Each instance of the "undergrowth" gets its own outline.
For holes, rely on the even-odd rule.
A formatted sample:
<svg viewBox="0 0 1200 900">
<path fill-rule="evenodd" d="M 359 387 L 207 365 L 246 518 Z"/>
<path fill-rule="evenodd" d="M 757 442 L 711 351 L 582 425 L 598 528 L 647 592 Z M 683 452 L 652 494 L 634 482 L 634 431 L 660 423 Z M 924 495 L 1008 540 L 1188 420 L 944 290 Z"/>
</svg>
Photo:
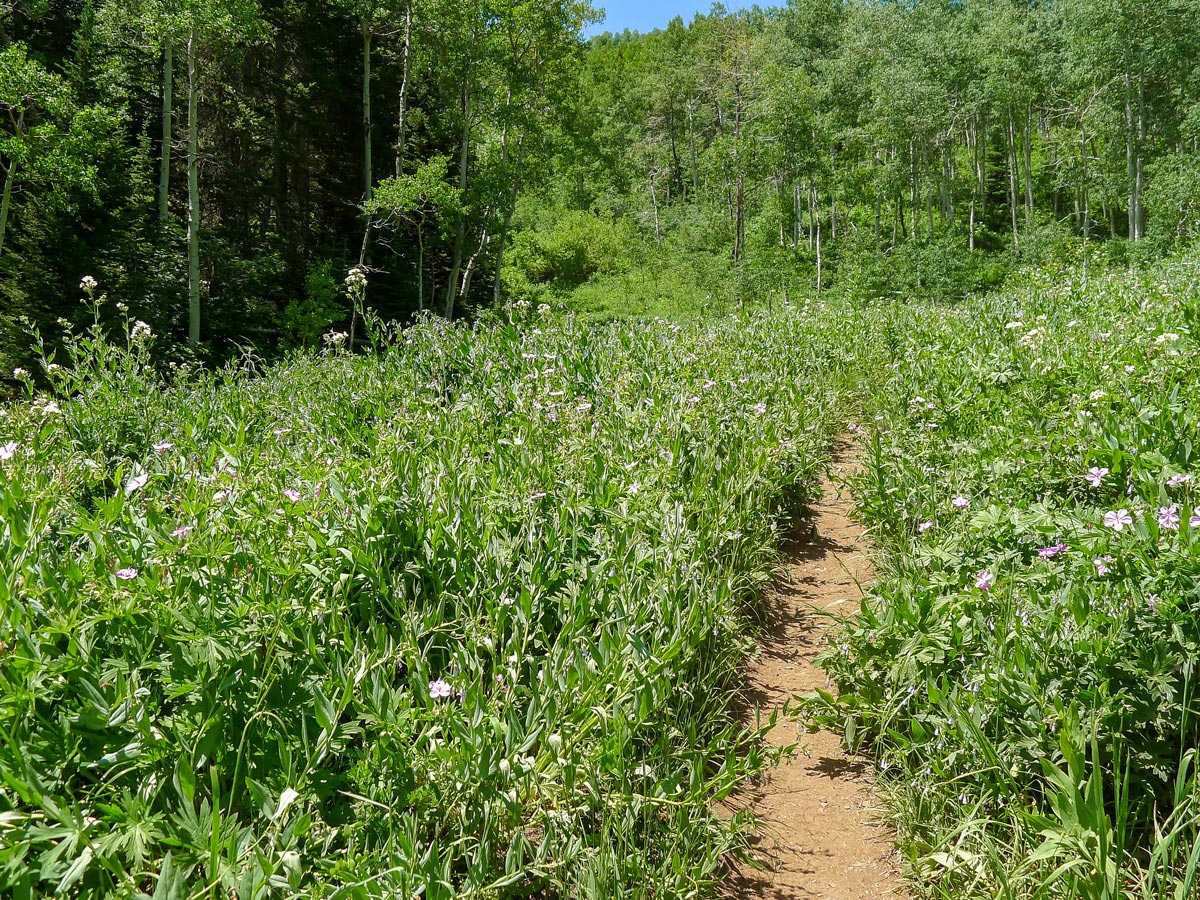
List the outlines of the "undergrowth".
<svg viewBox="0 0 1200 900">
<path fill-rule="evenodd" d="M 850 746 L 876 754 L 914 883 L 927 896 L 1033 898 L 1195 897 L 1200 866 L 1200 781 L 1197 777 L 1197 662 L 1200 657 L 1200 462 L 1197 458 L 1200 261 L 1189 256 L 1156 269 L 1091 279 L 1033 274 L 1008 291 L 954 305 L 876 304 L 867 313 L 891 361 L 870 383 L 872 416 L 863 426 L 864 468 L 854 487 L 860 514 L 880 546 L 881 575 L 860 616 L 822 655 L 842 693 L 810 700 L 810 715 L 843 729 Z"/>
<path fill-rule="evenodd" d="M 351 355 L 335 337 L 322 354 L 298 354 L 268 368 L 248 357 L 222 370 L 156 369 L 153 335 L 136 325 L 112 339 L 100 326 L 67 338 L 67 356 L 42 361 L 51 388 L 0 410 L 0 892 L 105 897 L 655 897 L 709 894 L 744 841 L 745 814 L 724 821 L 711 808 L 771 761 L 757 727 L 744 727 L 729 710 L 759 590 L 773 575 L 778 522 L 809 497 L 859 352 L 843 343 L 838 317 L 798 309 L 786 317 L 748 316 L 681 327 L 663 322 L 595 327 L 544 317 L 472 328 L 431 318 L 402 331 L 370 323 L 371 355 Z"/>
</svg>

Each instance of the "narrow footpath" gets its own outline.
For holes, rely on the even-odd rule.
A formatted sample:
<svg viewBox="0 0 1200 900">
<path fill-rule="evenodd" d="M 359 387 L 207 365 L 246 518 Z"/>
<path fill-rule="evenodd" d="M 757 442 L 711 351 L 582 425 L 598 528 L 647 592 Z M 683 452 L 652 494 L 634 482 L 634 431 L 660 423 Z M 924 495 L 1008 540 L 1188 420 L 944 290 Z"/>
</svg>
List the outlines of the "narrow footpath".
<svg viewBox="0 0 1200 900">
<path fill-rule="evenodd" d="M 784 761 L 751 793 L 749 806 L 763 821 L 764 828 L 754 844 L 753 855 L 764 867 L 739 871 L 729 886 L 734 897 L 776 900 L 869 900 L 905 897 L 895 870 L 892 832 L 879 823 L 867 764 L 842 752 L 839 736 L 826 732 L 806 734 L 782 717 L 767 739 L 777 746 L 799 743 L 800 751 Z M 804 531 L 792 549 L 788 569 L 774 592 L 771 624 L 763 639 L 761 656 L 748 670 L 748 698 L 751 716 L 756 705 L 765 714 L 791 697 L 827 686 L 825 673 L 813 663 L 831 615 L 843 617 L 857 611 L 863 587 L 873 578 L 862 528 L 851 520 L 852 503 L 845 489 L 834 484 L 857 467 L 853 450 L 845 448 L 835 455 L 833 478 L 822 481 L 823 498 L 814 506 L 811 536 Z"/>
</svg>

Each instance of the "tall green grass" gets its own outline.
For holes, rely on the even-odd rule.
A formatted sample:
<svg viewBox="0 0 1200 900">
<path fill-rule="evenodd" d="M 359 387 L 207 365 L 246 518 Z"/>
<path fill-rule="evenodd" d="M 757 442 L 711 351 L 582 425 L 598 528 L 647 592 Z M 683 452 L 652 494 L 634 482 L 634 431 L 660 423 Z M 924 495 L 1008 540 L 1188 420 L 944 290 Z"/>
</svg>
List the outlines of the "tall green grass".
<svg viewBox="0 0 1200 900">
<path fill-rule="evenodd" d="M 756 732 L 729 711 L 759 590 L 772 576 L 779 519 L 808 500 L 861 349 L 843 341 L 847 314 L 812 307 L 779 318 L 747 317 L 680 327 L 661 322 L 594 327 L 548 320 L 467 328 L 432 319 L 401 331 L 372 324 L 373 354 L 358 357 L 335 349 L 265 367 L 249 357 L 221 371 L 156 370 L 153 340 L 89 332 L 70 339 L 68 356 L 44 366 L 50 388 L 0 411 L 0 893 L 100 897 L 678 897 L 711 894 L 728 855 L 742 848 L 745 815 L 726 822 L 710 810 L 770 761 Z"/>
<path fill-rule="evenodd" d="M 776 570 L 779 524 L 809 501 L 830 440 L 854 408 L 865 453 L 854 496 L 879 546 L 880 579 L 859 615 L 823 654 L 841 692 L 809 699 L 809 717 L 844 729 L 848 745 L 875 755 L 916 891 L 934 897 L 1193 899 L 1200 870 L 1197 673 L 1200 650 L 1200 324 L 1200 261 L 1187 257 L 1152 271 L 1096 278 L 1030 273 L 1003 293 L 963 302 L 811 303 L 765 315 L 587 324 L 522 308 L 519 321 L 454 327 L 434 318 L 402 330 L 368 321 L 369 355 L 329 348 L 267 367 L 250 356 L 218 372 L 158 367 L 151 337 L 78 334 L 0 421 L 0 892 L 98 897 L 676 897 L 717 893 L 728 859 L 745 849 L 746 815 L 722 820 L 712 809 L 773 759 L 732 711 L 761 590 Z"/>
<path fill-rule="evenodd" d="M 809 712 L 845 729 L 849 743 L 877 754 L 915 883 L 929 896 L 1039 898 L 1196 897 L 1200 837 L 1196 664 L 1200 656 L 1200 438 L 1199 262 L 1193 256 L 1151 271 L 1092 278 L 1033 275 L 1008 292 L 947 307 L 918 303 L 874 307 L 865 315 L 892 359 L 872 385 L 863 472 L 854 486 L 860 513 L 880 543 L 881 578 L 859 617 L 822 657 L 841 687 L 841 696 L 815 698 Z"/>
</svg>

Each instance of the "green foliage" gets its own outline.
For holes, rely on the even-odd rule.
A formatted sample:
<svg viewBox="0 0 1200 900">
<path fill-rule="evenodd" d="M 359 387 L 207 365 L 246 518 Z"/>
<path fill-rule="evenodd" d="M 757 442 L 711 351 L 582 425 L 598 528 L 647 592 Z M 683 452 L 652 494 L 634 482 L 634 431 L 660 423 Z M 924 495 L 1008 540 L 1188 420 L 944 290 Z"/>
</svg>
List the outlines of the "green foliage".
<svg viewBox="0 0 1200 900">
<path fill-rule="evenodd" d="M 389 219 L 397 219 L 419 226 L 431 217 L 436 221 L 444 217 L 451 220 L 462 212 L 461 200 L 456 189 L 445 181 L 451 158 L 445 155 L 437 155 L 421 163 L 414 173 L 383 179 L 376 188 L 371 202 L 367 204 L 368 212 Z"/>
<path fill-rule="evenodd" d="M 1162 161 L 1157 167 L 1146 199 L 1151 225 L 1150 236 L 1167 248 L 1190 245 L 1200 239 L 1200 154 L 1181 154 Z"/>
<path fill-rule="evenodd" d="M 849 744 L 878 754 L 885 784 L 899 810 L 910 866 L 932 896 L 1078 897 L 1183 896 L 1199 870 L 1190 850 L 1200 838 L 1200 787 L 1190 763 L 1200 739 L 1196 670 L 1200 647 L 1195 585 L 1200 581 L 1200 507 L 1196 497 L 1197 345 L 1192 310 L 1200 261 L 1193 256 L 1141 273 L 1083 278 L 1077 269 L 1023 275 L 1019 288 L 958 304 L 876 304 L 868 319 L 892 361 L 872 383 L 863 472 L 854 485 L 860 513 L 881 545 L 881 576 L 858 616 L 822 657 L 842 693 L 813 699 L 810 712 L 844 729 Z"/>
<path fill-rule="evenodd" d="M 65 82 L 31 59 L 25 46 L 19 43 L 0 49 L 0 226 L 0 254 L 4 249 L 9 218 L 13 213 L 13 197 L 18 182 L 48 186 L 46 197 L 53 209 L 75 211 L 78 193 L 96 197 L 99 188 L 97 159 L 112 142 L 120 121 L 112 110 L 97 106 L 76 107 Z"/>
<path fill-rule="evenodd" d="M 1054 4 L 794 2 L 778 9 L 714 10 L 649 34 L 578 38 L 595 13 L 587 3 L 390 2 L 89 0 L 85 3 L 17 4 L 4 12 L 0 105 L 13 114 L 0 127 L 0 173 L 14 190 L 0 263 L 5 301 L 42 321 L 64 312 L 64 294 L 85 272 L 100 276 L 113 295 L 153 308 L 171 338 L 184 296 L 208 310 L 203 330 L 215 359 L 273 329 L 293 331 L 310 259 L 362 261 L 373 273 L 369 303 L 387 317 L 402 318 L 427 307 L 468 315 L 508 301 L 557 303 L 583 287 L 577 306 L 607 315 L 732 306 L 842 286 L 868 296 L 954 297 L 995 287 L 1014 266 L 1110 257 L 1138 264 L 1192 239 L 1198 75 L 1193 0 L 1165 3 L 1064 2 Z M 177 260 L 189 197 L 182 169 L 183 126 L 198 148 L 202 246 L 195 272 Z M 652 290 L 624 283 L 634 264 L 663 269 Z M 125 173 L 152 160 L 158 197 Z M 685 273 L 693 261 L 703 285 L 690 285 Z M 201 99 L 192 122 L 188 97 Z"/>
<path fill-rule="evenodd" d="M 418 290 L 418 310 L 425 310 L 425 257 L 428 238 L 440 239 L 448 233 L 450 225 L 461 220 L 465 212 L 461 192 L 445 181 L 450 161 L 448 156 L 438 155 L 420 164 L 414 173 L 385 179 L 379 185 L 372 199 L 366 205 L 367 214 L 381 218 L 384 224 L 404 223 L 415 229 L 418 243 L 417 266 Z"/>
<path fill-rule="evenodd" d="M 939 300 L 963 299 L 971 294 L 990 291 L 1002 285 L 1013 266 L 1013 260 L 1002 254 L 969 251 L 960 236 L 948 236 L 929 241 L 915 241 L 887 249 L 874 249 L 868 245 L 842 249 L 839 253 L 830 279 L 833 287 L 854 296 L 869 299 L 877 298 Z"/>
<path fill-rule="evenodd" d="M 1165 251 L 1198 241 L 1196 0 L 1033 4 L 797 0 L 778 10 L 713 11 L 652 34 L 577 40 L 587 3 L 88 0 L 0 5 L 0 369 L 6 394 L 24 395 L 0 420 L 0 890 L 106 896 L 688 896 L 711 892 L 743 822 L 720 823 L 710 807 L 767 762 L 760 743 L 728 715 L 755 591 L 770 577 L 776 514 L 805 493 L 842 406 L 860 401 L 871 422 L 859 507 L 881 541 L 884 579 L 827 659 L 844 691 L 812 700 L 814 711 L 878 754 L 906 830 L 909 865 L 930 894 L 1043 898 L 1194 895 L 1199 855 L 1195 484 L 1197 279 L 1194 261 L 1138 270 Z M 365 308 L 370 359 L 319 337 L 346 317 L 340 274 L 359 255 L 370 274 L 355 297 L 400 319 L 430 306 L 485 314 L 474 331 L 418 315 L 413 329 L 386 328 Z M 177 94 L 187 89 L 204 252 L 185 276 Z M 195 372 L 178 351 L 185 286 L 203 294 L 212 349 L 229 367 Z M 301 352 L 274 369 L 238 347 L 276 329 Z M 23 315 L 50 333 L 29 376 Z M 107 301 L 80 311 L 77 284 L 96 275 Z"/>
<path fill-rule="evenodd" d="M 631 268 L 631 254 L 636 251 L 637 237 L 626 223 L 602 216 L 559 208 L 549 208 L 538 212 L 538 227 L 520 230 L 515 234 L 502 277 L 507 294 L 515 300 L 538 301 L 548 295 L 561 295 L 583 284 L 594 276 L 613 276 Z"/>
<path fill-rule="evenodd" d="M 289 303 L 280 314 L 280 329 L 289 347 L 315 347 L 331 326 L 348 318 L 348 309 L 339 280 L 334 276 L 333 261 L 323 260 L 313 265 L 305 280 L 304 296 Z"/>
<path fill-rule="evenodd" d="M 267 896 L 679 896 L 710 893 L 723 874 L 723 856 L 744 847 L 744 815 L 725 822 L 712 808 L 771 761 L 758 729 L 741 726 L 729 708 L 759 591 L 773 576 L 778 519 L 808 498 L 853 360 L 832 316 L 745 317 L 717 324 L 589 327 L 540 315 L 534 329 L 500 323 L 472 330 L 433 319 L 391 334 L 371 320 L 369 334 L 389 341 L 377 356 L 357 357 L 336 346 L 266 369 L 250 356 L 222 371 L 155 370 L 152 335 L 128 319 L 110 342 L 103 303 L 42 372 L 51 389 L 0 411 L 0 892 L 71 890 L 76 896 Z"/>
</svg>

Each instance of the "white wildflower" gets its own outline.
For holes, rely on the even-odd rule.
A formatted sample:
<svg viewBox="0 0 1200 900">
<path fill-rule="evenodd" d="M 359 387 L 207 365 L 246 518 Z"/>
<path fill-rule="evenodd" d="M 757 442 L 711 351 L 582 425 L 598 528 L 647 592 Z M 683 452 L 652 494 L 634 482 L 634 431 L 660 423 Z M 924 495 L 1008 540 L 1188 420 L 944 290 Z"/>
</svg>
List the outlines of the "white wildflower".
<svg viewBox="0 0 1200 900">
<path fill-rule="evenodd" d="M 147 342 L 154 337 L 151 327 L 143 321 L 137 320 L 132 327 L 130 333 L 130 338 L 132 342 L 137 343 Z"/>
<path fill-rule="evenodd" d="M 365 292 L 367 285 L 367 277 L 366 272 L 362 267 L 355 266 L 349 270 L 344 283 L 351 293 L 358 294 Z"/>
</svg>

